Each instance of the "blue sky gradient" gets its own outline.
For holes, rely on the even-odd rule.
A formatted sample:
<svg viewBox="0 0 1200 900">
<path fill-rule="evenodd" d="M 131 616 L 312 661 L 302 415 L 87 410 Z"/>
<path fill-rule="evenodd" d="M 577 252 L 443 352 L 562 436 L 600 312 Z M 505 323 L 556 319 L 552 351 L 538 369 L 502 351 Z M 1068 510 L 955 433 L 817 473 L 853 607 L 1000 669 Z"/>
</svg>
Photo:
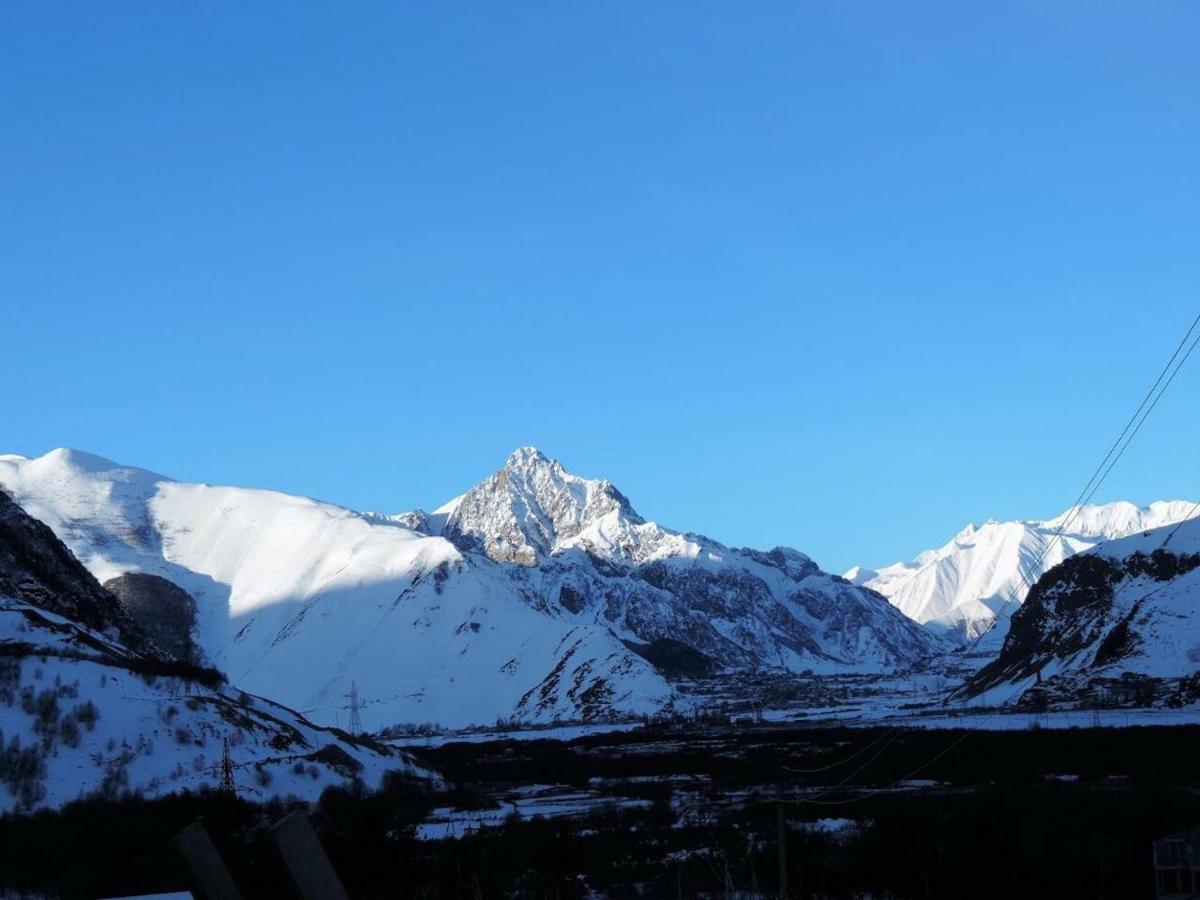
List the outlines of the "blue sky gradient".
<svg viewBox="0 0 1200 900">
<path fill-rule="evenodd" d="M 185 479 L 276 488 L 385 512 L 436 505 L 493 470 L 515 445 L 534 443 L 580 474 L 612 478 L 645 516 L 737 544 L 799 546 L 828 568 L 887 563 L 944 541 L 969 520 L 1055 515 L 1073 499 L 1200 307 L 1199 3 L 957 3 L 211 4 L 14 2 L 0 7 L 0 297 L 3 303 L 1 451 L 34 455 L 65 444 Z M 1097 499 L 1200 497 L 1196 458 L 1200 359 L 1193 359 Z"/>
</svg>

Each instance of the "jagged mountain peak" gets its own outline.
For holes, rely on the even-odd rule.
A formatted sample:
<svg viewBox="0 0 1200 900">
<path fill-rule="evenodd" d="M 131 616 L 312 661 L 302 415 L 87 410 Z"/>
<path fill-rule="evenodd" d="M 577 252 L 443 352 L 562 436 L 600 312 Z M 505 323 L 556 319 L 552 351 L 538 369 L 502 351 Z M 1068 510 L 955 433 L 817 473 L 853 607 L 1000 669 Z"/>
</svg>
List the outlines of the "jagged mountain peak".
<svg viewBox="0 0 1200 900">
<path fill-rule="evenodd" d="M 591 528 L 600 528 L 610 539 L 619 531 L 627 539 L 634 530 L 646 525 L 627 499 L 609 480 L 584 478 L 569 473 L 561 463 L 531 446 L 522 446 L 510 454 L 502 468 L 465 493 L 449 515 L 443 533 L 460 546 L 482 550 L 493 560 L 532 566 L 569 546 Z"/>
<path fill-rule="evenodd" d="M 546 490 L 558 491 L 567 486 L 583 490 L 582 498 L 590 502 L 596 500 L 604 507 L 614 503 L 627 516 L 642 521 L 623 494 L 608 479 L 589 479 L 569 473 L 560 461 L 545 454 L 537 448 L 529 445 L 517 448 L 509 455 L 503 468 L 497 475 L 505 474 L 510 482 L 538 494 L 545 494 Z M 575 495 L 579 496 L 579 490 L 574 490 Z"/>
<path fill-rule="evenodd" d="M 671 706 L 677 694 L 655 662 L 638 651 L 664 639 L 684 644 L 722 668 L 845 671 L 893 670 L 945 649 L 941 641 L 878 597 L 825 572 L 798 550 L 733 549 L 696 533 L 674 531 L 642 519 L 610 481 L 580 477 L 534 448 L 519 448 L 489 477 L 441 508 L 396 516 L 361 513 L 275 492 L 168 481 L 129 482 L 122 467 L 87 476 L 32 460 L 0 459 L 0 482 L 21 495 L 103 583 L 132 572 L 156 575 L 178 586 L 196 600 L 195 645 L 244 686 L 331 719 L 352 682 L 380 702 L 371 709 L 380 724 L 431 719 L 453 724 L 488 722 L 501 715 L 543 722 L 560 715 L 589 718 L 607 710 L 642 713 Z"/>
<path fill-rule="evenodd" d="M 563 470 L 562 464 L 557 460 L 546 455 L 538 448 L 532 445 L 524 445 L 516 448 L 509 455 L 505 463 L 505 469 L 521 469 L 533 466 L 546 466 Z"/>
</svg>

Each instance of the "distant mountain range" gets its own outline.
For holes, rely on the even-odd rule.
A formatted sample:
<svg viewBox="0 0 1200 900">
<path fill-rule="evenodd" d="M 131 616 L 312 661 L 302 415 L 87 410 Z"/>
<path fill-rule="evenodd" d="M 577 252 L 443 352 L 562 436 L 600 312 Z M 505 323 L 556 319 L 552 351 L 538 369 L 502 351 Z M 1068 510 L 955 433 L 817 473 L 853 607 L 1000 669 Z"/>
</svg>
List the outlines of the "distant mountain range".
<svg viewBox="0 0 1200 900">
<path fill-rule="evenodd" d="M 901 562 L 879 569 L 853 568 L 844 576 L 853 583 L 878 591 L 907 616 L 958 642 L 968 641 L 987 628 L 999 612 L 1006 618 L 1019 608 L 1033 582 L 1064 559 L 1108 541 L 1178 523 L 1195 509 L 1192 501 L 1158 501 L 1142 508 L 1127 502 L 1083 506 L 1048 520 L 988 521 L 980 526 L 968 525 L 943 547 L 921 553 L 911 562 Z M 1006 629 L 997 626 L 993 635 L 997 647 Z"/>
<path fill-rule="evenodd" d="M 53 530 L 92 573 L 143 613 L 178 587 L 196 602 L 171 623 L 148 622 L 196 658 L 217 666 L 244 688 L 301 709 L 318 721 L 345 722 L 345 697 L 354 683 L 364 698 L 367 726 L 429 721 L 459 725 L 512 717 L 524 720 L 583 719 L 669 709 L 677 700 L 674 678 L 724 669 L 835 672 L 896 671 L 946 650 L 944 642 L 870 590 L 823 571 L 802 552 L 780 547 L 768 551 L 733 549 L 700 535 L 672 531 L 644 519 L 610 482 L 577 477 L 532 447 L 514 451 L 501 469 L 440 509 L 392 516 L 364 513 L 272 491 L 184 483 L 77 451 L 57 450 L 35 459 L 0 455 L 0 485 Z M 129 579 L 130 572 L 164 579 Z"/>
</svg>

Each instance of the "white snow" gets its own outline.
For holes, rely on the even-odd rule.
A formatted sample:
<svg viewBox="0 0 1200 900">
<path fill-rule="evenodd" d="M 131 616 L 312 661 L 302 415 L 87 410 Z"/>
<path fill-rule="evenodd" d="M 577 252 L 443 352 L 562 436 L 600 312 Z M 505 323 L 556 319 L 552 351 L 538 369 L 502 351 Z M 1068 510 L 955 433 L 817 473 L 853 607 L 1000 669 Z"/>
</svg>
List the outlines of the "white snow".
<svg viewBox="0 0 1200 900">
<path fill-rule="evenodd" d="M 1158 501 L 1142 508 L 1126 501 L 1072 508 L 1053 519 L 999 522 L 991 519 L 980 526 L 968 525 L 943 547 L 923 552 L 910 562 L 900 562 L 875 570 L 856 566 L 845 574 L 846 579 L 881 593 L 909 617 L 940 632 L 948 632 L 961 639 L 970 639 L 984 629 L 1000 611 L 1005 619 L 1020 606 L 1028 591 L 1028 585 L 1065 558 L 1088 549 L 1101 542 L 1179 522 L 1195 507 L 1191 501 Z M 992 633 L 997 650 L 1007 624 L 998 623 Z M 1061 537 L 1056 534 L 1065 521 L 1068 525 Z"/>
<path fill-rule="evenodd" d="M 226 687 L 215 689 L 173 677 L 145 677 L 121 665 L 130 653 L 99 635 L 20 600 L 0 597 L 0 644 L 33 645 L 28 655 L 6 657 L 17 666 L 0 687 L 0 735 L 6 747 L 38 748 L 45 765 L 41 794 L 26 805 L 57 807 L 111 784 L 111 791 L 131 790 L 145 797 L 217 785 L 224 743 L 227 739 L 238 791 L 256 797 L 293 796 L 314 801 L 328 785 L 344 783 L 354 774 L 318 754 L 332 745 L 336 754 L 357 764 L 359 778 L 376 787 L 386 771 L 400 771 L 417 778 L 433 778 L 401 752 L 373 749 L 317 727 L 279 704 Z M 39 716 L 28 709 L 27 696 L 53 695 L 55 727 L 50 731 L 38 729 Z M 60 732 L 66 719 L 87 702 L 93 704 L 96 716 L 93 723 L 79 722 L 74 743 Z M 0 812 L 15 808 L 21 800 L 10 787 L 0 782 Z"/>
<path fill-rule="evenodd" d="M 820 570 L 805 554 L 781 547 L 767 553 L 734 549 L 702 536 L 672 531 L 641 518 L 610 482 L 577 477 L 532 447 L 514 451 L 502 469 L 434 512 L 379 516 L 274 491 L 184 483 L 74 450 L 57 450 L 35 459 L 0 459 L 0 482 L 31 515 L 47 523 L 101 582 L 131 570 L 162 576 L 195 596 L 199 612 L 197 642 L 209 660 L 243 688 L 285 703 L 329 724 L 347 724 L 346 696 L 354 684 L 367 704 L 361 713 L 366 728 L 433 722 L 449 727 L 489 724 L 501 717 L 539 724 L 580 720 L 611 711 L 619 716 L 656 712 L 675 703 L 676 690 L 625 643 L 679 635 L 724 665 L 777 667 L 796 672 L 893 671 L 944 649 L 942 642 L 876 597 Z M 588 598 L 584 604 L 562 603 L 563 590 Z"/>
<path fill-rule="evenodd" d="M 31 515 L 47 523 L 101 581 L 131 570 L 161 575 L 193 594 L 200 610 L 199 643 L 211 660 L 243 688 L 308 712 L 318 721 L 346 725 L 345 696 L 354 682 L 365 701 L 363 724 L 371 729 L 402 722 L 437 721 L 450 727 L 477 724 L 520 713 L 533 722 L 578 718 L 578 693 L 600 680 L 613 686 L 613 709 L 634 714 L 658 709 L 674 695 L 667 684 L 602 625 L 566 620 L 534 608 L 499 567 L 484 559 L 466 559 L 450 541 L 378 521 L 337 506 L 272 491 L 182 483 L 76 451 L 59 449 L 34 460 L 0 460 L 0 482 Z M 561 662 L 564 666 L 552 685 L 522 708 L 521 699 L 543 683 Z"/>
</svg>

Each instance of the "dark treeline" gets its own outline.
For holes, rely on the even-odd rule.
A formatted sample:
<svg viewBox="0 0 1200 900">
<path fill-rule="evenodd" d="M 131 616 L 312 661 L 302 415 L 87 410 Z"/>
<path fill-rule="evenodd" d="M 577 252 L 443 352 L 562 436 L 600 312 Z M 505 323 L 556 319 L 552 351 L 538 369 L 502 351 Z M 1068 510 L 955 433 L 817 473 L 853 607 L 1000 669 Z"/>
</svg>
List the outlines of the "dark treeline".
<svg viewBox="0 0 1200 900">
<path fill-rule="evenodd" d="M 781 764 L 826 765 L 886 734 L 847 729 L 603 735 L 568 742 L 460 744 L 424 751 L 425 759 L 458 784 L 449 795 L 424 796 L 397 780 L 378 793 L 332 788 L 310 813 L 323 843 L 353 898 L 587 897 L 591 891 L 614 897 L 724 897 L 727 890 L 773 896 L 777 890 L 777 798 L 784 792 L 791 895 L 806 898 L 1133 898 L 1154 896 L 1149 845 L 1156 836 L 1200 822 L 1195 759 L 1199 728 L 973 733 L 919 776 L 944 782 L 943 788 L 859 796 L 848 792 L 825 793 L 822 804 L 795 802 L 798 774 L 788 779 Z M 287 812 L 286 804 L 256 805 L 215 793 L 145 802 L 134 799 L 78 802 L 59 813 L 0 819 L 0 882 L 6 887 L 85 897 L 171 890 L 191 883 L 169 838 L 201 817 L 249 897 L 290 897 L 290 887 L 266 837 L 266 827 Z M 528 783 L 612 785 L 612 802 L 601 802 L 583 819 L 510 819 L 457 840 L 417 841 L 412 831 L 433 806 L 488 806 L 497 789 Z M 955 740 L 955 732 L 902 732 L 855 783 L 885 785 Z M 623 781 L 633 776 L 708 774 L 693 794 L 660 779 Z M 810 823 L 823 819 L 854 819 L 848 829 L 813 830 Z M 835 770 L 807 780 L 831 785 L 846 774 Z M 699 815 L 679 815 L 689 805 Z"/>
</svg>

